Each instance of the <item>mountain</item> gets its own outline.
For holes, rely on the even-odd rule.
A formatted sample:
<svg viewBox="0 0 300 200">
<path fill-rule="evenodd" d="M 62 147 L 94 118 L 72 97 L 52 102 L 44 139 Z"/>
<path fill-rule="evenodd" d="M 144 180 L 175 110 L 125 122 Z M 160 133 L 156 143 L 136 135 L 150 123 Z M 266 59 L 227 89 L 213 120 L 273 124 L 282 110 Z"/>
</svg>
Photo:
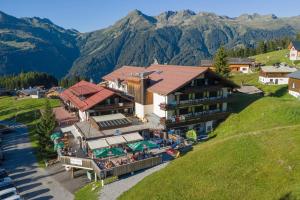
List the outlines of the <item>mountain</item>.
<svg viewBox="0 0 300 200">
<path fill-rule="evenodd" d="M 72 65 L 73 61 L 79 56 L 79 49 L 77 46 L 77 37 L 79 33 L 74 30 L 66 30 L 54 24 L 49 20 L 36 17 L 32 18 L 15 18 L 0 11 L 0 75 L 18 73 L 22 71 L 40 71 L 47 72 L 56 76 L 57 77 L 64 77 Z"/>
<path fill-rule="evenodd" d="M 53 74 L 59 78 L 65 76 L 70 77 L 76 75 L 92 78 L 96 81 L 100 80 L 102 76 L 123 65 L 148 66 L 156 60 L 161 63 L 188 65 L 198 65 L 201 59 L 212 57 L 216 50 L 223 44 L 229 48 L 241 46 L 254 46 L 258 40 L 268 40 L 283 37 L 294 37 L 296 32 L 300 31 L 300 16 L 281 18 L 274 15 L 245 14 L 235 18 L 204 12 L 196 13 L 189 10 L 164 12 L 157 16 L 149 16 L 138 10 L 134 10 L 111 26 L 100 30 L 86 33 L 80 33 L 75 30 L 70 30 L 59 27 L 49 20 L 36 17 L 32 18 L 16 18 L 0 12 L 0 74 L 6 74 L 17 73 L 21 71 L 43 71 Z"/>
<path fill-rule="evenodd" d="M 137 10 L 135 10 L 108 28 L 92 32 L 81 34 L 78 38 L 78 45 L 80 49 L 80 55 L 75 61 L 67 76 L 82 75 L 98 80 L 102 76 L 123 65 L 130 65 L 147 66 L 154 62 L 155 58 L 159 63 L 190 65 L 198 65 L 200 60 L 204 58 L 210 58 L 222 44 L 229 48 L 240 46 L 253 46 L 258 40 L 266 40 L 283 37 L 294 37 L 296 32 L 300 30 L 300 16 L 288 18 L 280 18 L 274 15 L 261 15 L 257 14 L 249 15 L 245 14 L 235 18 L 231 18 L 226 16 L 221 16 L 211 13 L 202 12 L 197 14 L 190 10 L 186 10 L 175 12 L 171 11 L 165 12 L 157 16 L 148 16 Z"/>
</svg>

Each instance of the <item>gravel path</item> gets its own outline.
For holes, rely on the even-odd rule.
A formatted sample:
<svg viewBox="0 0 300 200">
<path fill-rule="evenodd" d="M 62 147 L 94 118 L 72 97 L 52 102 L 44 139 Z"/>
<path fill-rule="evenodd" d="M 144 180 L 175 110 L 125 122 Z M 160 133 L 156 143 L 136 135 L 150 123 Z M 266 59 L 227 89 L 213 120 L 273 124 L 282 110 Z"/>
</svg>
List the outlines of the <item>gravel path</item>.
<svg viewBox="0 0 300 200">
<path fill-rule="evenodd" d="M 168 162 L 166 162 L 164 163 L 159 165 L 140 172 L 135 174 L 131 176 L 125 177 L 117 181 L 110 184 L 106 185 L 101 189 L 100 196 L 100 200 L 113 200 L 117 199 L 120 195 L 131 188 L 139 182 L 144 178 L 149 175 L 167 166 Z"/>
<path fill-rule="evenodd" d="M 4 151 L 5 161 L 1 167 L 6 169 L 11 177 L 14 181 L 20 193 L 25 199 L 44 200 L 53 199 L 62 200 L 72 200 L 74 197 L 70 192 L 61 187 L 60 183 L 56 182 L 47 171 L 39 167 L 34 154 L 34 150 L 32 147 L 28 137 L 28 131 L 26 126 L 19 124 L 13 126 L 16 131 L 3 135 L 2 140 L 2 147 Z M 5 124 L 9 123 L 1 121 L 0 123 Z"/>
</svg>

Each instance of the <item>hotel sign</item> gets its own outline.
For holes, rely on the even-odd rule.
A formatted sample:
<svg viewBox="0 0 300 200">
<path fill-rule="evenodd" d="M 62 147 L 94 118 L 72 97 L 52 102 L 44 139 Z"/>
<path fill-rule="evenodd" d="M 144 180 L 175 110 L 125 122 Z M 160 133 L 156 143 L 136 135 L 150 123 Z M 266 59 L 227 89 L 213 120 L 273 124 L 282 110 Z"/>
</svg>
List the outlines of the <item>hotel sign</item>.
<svg viewBox="0 0 300 200">
<path fill-rule="evenodd" d="M 71 158 L 70 159 L 70 164 L 82 166 L 82 160 L 81 159 Z"/>
</svg>

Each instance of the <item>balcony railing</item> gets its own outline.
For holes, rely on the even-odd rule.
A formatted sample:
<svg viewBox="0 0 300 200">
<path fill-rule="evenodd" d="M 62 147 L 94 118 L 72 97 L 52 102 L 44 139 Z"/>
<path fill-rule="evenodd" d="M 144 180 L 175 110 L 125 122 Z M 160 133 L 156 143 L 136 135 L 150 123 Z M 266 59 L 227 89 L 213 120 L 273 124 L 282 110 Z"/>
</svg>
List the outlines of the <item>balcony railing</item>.
<svg viewBox="0 0 300 200">
<path fill-rule="evenodd" d="M 94 107 L 93 110 L 101 111 L 112 110 L 122 108 L 130 108 L 134 106 L 134 103 L 130 102 L 131 103 L 119 103 L 115 104 L 103 105 L 99 105 Z"/>
<path fill-rule="evenodd" d="M 176 108 L 190 106 L 190 105 L 205 104 L 217 103 L 226 101 L 227 102 L 232 100 L 232 98 L 230 97 L 226 97 L 221 96 L 217 97 L 213 97 L 198 99 L 187 100 L 171 103 L 170 104 L 162 103 L 160 105 L 160 109 L 163 110 L 173 110 Z"/>
<path fill-rule="evenodd" d="M 189 86 L 183 89 L 184 94 L 185 93 L 196 92 L 211 91 L 217 91 L 225 87 L 222 85 L 204 85 L 200 86 Z"/>
<path fill-rule="evenodd" d="M 217 120 L 226 118 L 229 114 L 229 112 L 220 110 L 221 109 L 216 109 L 214 110 L 210 110 L 201 112 L 185 114 L 185 115 L 174 116 L 169 119 L 161 118 L 160 120 L 161 124 L 167 126 L 165 127 L 170 128 L 185 125 L 202 122 L 213 120 Z"/>
</svg>

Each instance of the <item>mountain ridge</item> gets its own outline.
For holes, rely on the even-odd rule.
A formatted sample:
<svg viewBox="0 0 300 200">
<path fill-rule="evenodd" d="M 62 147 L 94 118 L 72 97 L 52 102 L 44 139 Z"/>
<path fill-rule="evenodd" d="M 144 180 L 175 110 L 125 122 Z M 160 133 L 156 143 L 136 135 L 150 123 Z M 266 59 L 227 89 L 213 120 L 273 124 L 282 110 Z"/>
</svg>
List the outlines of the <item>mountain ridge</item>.
<svg viewBox="0 0 300 200">
<path fill-rule="evenodd" d="M 209 12 L 195 12 L 191 10 L 167 11 L 155 16 L 149 16 L 138 10 L 134 10 L 109 27 L 90 32 L 82 33 L 74 29 L 65 29 L 55 24 L 47 18 L 31 17 L 16 18 L 0 11 L 0 75 L 16 73 L 23 71 L 44 71 L 59 77 L 84 76 L 96 80 L 100 80 L 102 76 L 123 65 L 149 66 L 156 59 L 160 63 L 187 65 L 199 65 L 200 60 L 204 58 L 210 58 L 222 44 L 229 48 L 243 46 L 252 47 L 260 40 L 268 40 L 283 37 L 294 37 L 296 32 L 300 31 L 300 16 L 282 18 L 272 14 L 267 15 L 253 14 L 244 14 L 237 17 L 222 16 Z"/>
</svg>

